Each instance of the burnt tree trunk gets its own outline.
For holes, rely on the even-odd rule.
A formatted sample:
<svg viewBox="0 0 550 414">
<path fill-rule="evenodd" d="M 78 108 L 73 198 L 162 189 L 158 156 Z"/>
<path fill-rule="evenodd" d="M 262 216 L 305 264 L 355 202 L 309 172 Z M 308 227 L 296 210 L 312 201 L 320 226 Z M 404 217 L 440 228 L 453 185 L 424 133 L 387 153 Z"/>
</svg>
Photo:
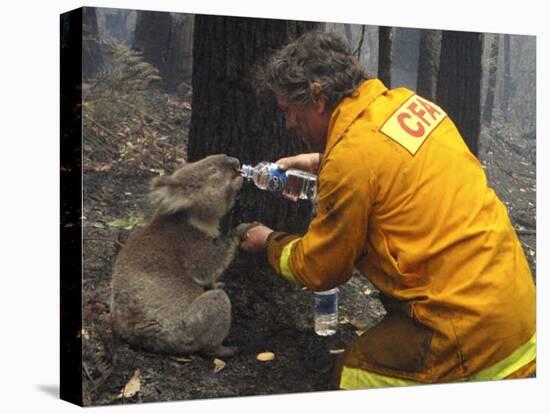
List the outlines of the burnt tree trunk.
<svg viewBox="0 0 550 414">
<path fill-rule="evenodd" d="M 506 113 L 508 111 L 509 105 L 510 100 L 514 93 L 512 84 L 511 69 L 511 35 L 505 34 L 504 36 L 503 34 L 504 51 L 503 55 L 504 59 L 504 88 L 501 100 L 501 107 L 502 111 Z"/>
<path fill-rule="evenodd" d="M 488 63 L 489 67 L 488 71 L 487 88 L 487 93 L 483 110 L 483 120 L 489 127 L 491 123 L 495 100 L 495 96 L 497 89 L 497 76 L 499 56 L 499 34 L 490 36 L 488 41 L 490 48 Z"/>
<path fill-rule="evenodd" d="M 447 113 L 454 122 L 472 153 L 477 156 L 480 127 L 480 105 L 481 77 L 482 35 L 478 33 L 450 31 L 443 31 L 441 48 L 440 67 L 438 75 L 436 101 Z"/>
<path fill-rule="evenodd" d="M 138 11 L 132 49 L 141 53 L 145 61 L 156 67 L 159 71 L 163 80 L 163 86 L 166 86 L 166 70 L 168 58 L 170 50 L 169 46 L 172 33 L 172 17 L 170 13 L 153 11 Z"/>
<path fill-rule="evenodd" d="M 217 16 L 196 15 L 194 24 L 193 95 L 192 102 L 193 106 L 188 151 L 190 162 L 211 154 L 222 153 L 237 157 L 242 163 L 255 164 L 264 160 L 276 160 L 282 157 L 308 151 L 297 138 L 291 138 L 285 128 L 284 114 L 277 108 L 274 96 L 257 97 L 253 91 L 251 79 L 251 71 L 254 65 L 262 62 L 268 55 L 305 31 L 316 28 L 316 23 Z M 310 205 L 306 202 L 293 203 L 282 198 L 258 189 L 252 183 L 245 183 L 228 224 L 232 225 L 239 221 L 258 220 L 276 229 L 295 232 L 304 232 L 310 217 Z"/>
<path fill-rule="evenodd" d="M 378 77 L 389 89 L 391 86 L 391 70 L 392 66 L 393 44 L 393 28 L 380 26 L 379 29 L 379 50 L 378 73 Z"/>
<path fill-rule="evenodd" d="M 439 69 L 439 63 L 441 47 L 441 31 L 437 30 L 422 30 L 421 33 L 418 62 L 417 91 L 418 95 L 422 96 L 430 100 L 434 101 L 436 97 L 436 93 L 437 77 Z"/>
<path fill-rule="evenodd" d="M 345 36 L 347 40 L 351 47 L 353 37 L 352 34 L 351 25 L 349 24 L 344 24 L 344 28 Z"/>
<path fill-rule="evenodd" d="M 161 74 L 163 77 L 166 90 L 170 92 L 176 91 L 182 82 L 191 83 L 192 63 L 193 24 L 194 18 L 192 15 L 186 15 L 178 14 L 173 17 L 172 25 L 167 46 L 167 55 L 165 65 Z"/>
<path fill-rule="evenodd" d="M 103 65 L 103 60 L 99 42 L 98 25 L 96 13 L 96 9 L 92 7 L 83 7 L 82 18 L 82 79 L 85 81 L 90 79 Z"/>
</svg>

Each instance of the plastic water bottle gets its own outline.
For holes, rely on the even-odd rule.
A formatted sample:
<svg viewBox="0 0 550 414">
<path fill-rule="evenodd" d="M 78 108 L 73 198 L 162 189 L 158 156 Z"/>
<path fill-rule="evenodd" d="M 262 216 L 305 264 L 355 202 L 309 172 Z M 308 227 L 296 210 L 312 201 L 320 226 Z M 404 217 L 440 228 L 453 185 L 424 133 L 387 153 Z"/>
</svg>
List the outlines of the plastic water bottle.
<svg viewBox="0 0 550 414">
<path fill-rule="evenodd" d="M 316 196 L 316 176 L 310 173 L 296 169 L 282 170 L 274 163 L 264 161 L 254 166 L 243 164 L 241 168 L 242 174 L 246 179 L 253 181 L 258 188 L 269 191 L 281 193 L 287 196 L 305 199 L 314 200 Z"/>
<path fill-rule="evenodd" d="M 339 291 L 337 287 L 326 291 L 314 292 L 314 329 L 317 335 L 322 336 L 329 336 L 336 333 L 338 325 L 338 297 Z"/>
</svg>

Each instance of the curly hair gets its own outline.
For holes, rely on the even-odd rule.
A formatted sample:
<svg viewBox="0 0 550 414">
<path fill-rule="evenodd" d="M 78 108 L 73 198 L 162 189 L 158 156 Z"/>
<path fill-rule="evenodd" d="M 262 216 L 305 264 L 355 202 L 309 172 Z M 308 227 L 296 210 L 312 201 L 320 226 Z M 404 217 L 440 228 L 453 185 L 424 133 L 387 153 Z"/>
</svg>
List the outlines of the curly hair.
<svg viewBox="0 0 550 414">
<path fill-rule="evenodd" d="M 338 34 L 331 32 L 311 31 L 304 34 L 275 53 L 264 65 L 256 67 L 254 71 L 255 85 L 257 92 L 262 93 L 267 89 L 282 96 L 290 102 L 305 104 L 313 102 L 315 98 L 313 91 L 312 84 L 317 81 L 321 86 L 321 93 L 325 98 L 330 109 L 335 108 L 343 98 L 350 95 L 363 81 L 369 78 L 365 68 L 359 64 L 351 52 L 346 40 Z"/>
</svg>

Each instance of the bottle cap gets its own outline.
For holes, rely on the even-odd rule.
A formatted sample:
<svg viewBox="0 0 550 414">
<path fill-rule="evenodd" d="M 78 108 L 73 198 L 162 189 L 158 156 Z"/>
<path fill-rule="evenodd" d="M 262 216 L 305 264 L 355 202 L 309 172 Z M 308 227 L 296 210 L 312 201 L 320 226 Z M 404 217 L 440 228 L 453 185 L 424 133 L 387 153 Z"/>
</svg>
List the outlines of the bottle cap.
<svg viewBox="0 0 550 414">
<path fill-rule="evenodd" d="M 241 173 L 241 174 L 244 178 L 251 179 L 252 177 L 252 172 L 253 168 L 252 166 L 247 164 L 243 164 L 240 169 Z"/>
</svg>

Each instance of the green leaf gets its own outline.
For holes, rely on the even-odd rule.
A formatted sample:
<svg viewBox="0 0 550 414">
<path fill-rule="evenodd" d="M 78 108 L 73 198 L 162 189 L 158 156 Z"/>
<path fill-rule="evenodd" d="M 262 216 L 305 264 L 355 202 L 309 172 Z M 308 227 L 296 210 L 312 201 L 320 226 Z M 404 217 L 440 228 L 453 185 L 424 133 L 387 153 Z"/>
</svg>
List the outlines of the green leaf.
<svg viewBox="0 0 550 414">
<path fill-rule="evenodd" d="M 113 221 L 108 223 L 109 227 L 120 228 L 127 230 L 131 230 L 136 226 L 141 226 L 144 221 L 144 217 L 140 214 L 136 214 L 138 215 L 133 215 L 126 218 L 121 219 L 117 219 Z"/>
</svg>

